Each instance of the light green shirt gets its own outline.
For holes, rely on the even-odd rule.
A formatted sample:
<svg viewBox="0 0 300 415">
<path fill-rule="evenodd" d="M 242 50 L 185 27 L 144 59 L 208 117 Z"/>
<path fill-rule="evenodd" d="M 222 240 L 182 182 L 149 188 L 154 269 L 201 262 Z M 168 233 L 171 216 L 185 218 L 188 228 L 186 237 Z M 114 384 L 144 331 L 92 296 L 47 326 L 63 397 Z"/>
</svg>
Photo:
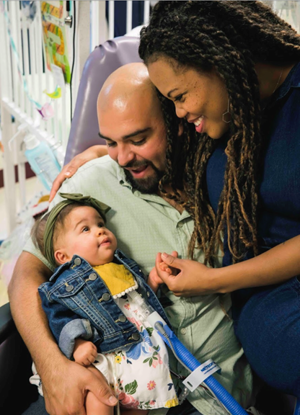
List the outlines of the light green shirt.
<svg viewBox="0 0 300 415">
<path fill-rule="evenodd" d="M 187 258 L 187 248 L 193 231 L 194 223 L 189 214 L 185 211 L 181 214 L 167 202 L 157 195 L 141 194 L 138 190 L 133 190 L 126 180 L 123 170 L 107 156 L 100 159 L 94 160 L 82 166 L 77 173 L 63 184 L 60 192 L 75 193 L 80 193 L 94 197 L 110 206 L 111 210 L 107 214 L 107 227 L 117 236 L 118 247 L 139 264 L 146 276 L 154 266 L 156 256 L 158 252 L 170 253 L 174 250 L 178 252 L 179 258 Z M 176 297 L 165 286 L 162 290 L 166 297 L 165 310 L 171 322 L 175 333 L 182 342 L 200 362 L 204 363 L 207 359 L 213 359 L 221 368 L 221 373 L 214 375 L 217 379 L 241 404 L 245 408 L 252 404 L 252 375 L 250 367 L 245 358 L 243 351 L 234 334 L 233 323 L 224 313 L 223 308 L 230 314 L 231 303 L 230 295 L 214 295 L 198 296 L 190 298 Z M 206 390 L 200 387 L 188 395 L 188 399 L 202 415 L 223 414 L 222 410 L 219 411 L 213 399 L 209 399 Z M 180 374 L 187 375 L 187 371 L 171 356 L 171 368 Z M 51 268 L 30 241 L 24 249 L 36 255 Z M 203 262 L 203 253 L 196 249 L 194 257 L 198 262 Z M 55 204 L 61 199 L 57 196 L 54 201 Z M 220 303 L 220 298 L 222 303 L 222 309 Z"/>
</svg>

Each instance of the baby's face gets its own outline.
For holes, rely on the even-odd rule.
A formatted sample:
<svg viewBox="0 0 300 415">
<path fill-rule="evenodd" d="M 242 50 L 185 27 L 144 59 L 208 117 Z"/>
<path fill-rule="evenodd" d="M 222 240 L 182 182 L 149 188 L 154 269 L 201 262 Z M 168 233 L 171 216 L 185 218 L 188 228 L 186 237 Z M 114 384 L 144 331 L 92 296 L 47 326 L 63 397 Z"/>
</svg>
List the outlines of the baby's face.
<svg viewBox="0 0 300 415">
<path fill-rule="evenodd" d="M 75 253 L 80 256 L 90 263 L 91 266 L 100 265 L 105 264 L 112 261 L 114 253 L 117 247 L 117 240 L 113 233 L 104 226 L 104 222 L 101 216 L 94 208 L 87 206 L 81 206 L 73 209 L 65 219 L 63 234 L 58 237 L 57 245 L 59 248 L 55 251 L 56 259 L 58 259 L 57 255 L 58 251 L 62 253 L 60 258 L 59 263 L 64 263 L 70 260 Z"/>
</svg>

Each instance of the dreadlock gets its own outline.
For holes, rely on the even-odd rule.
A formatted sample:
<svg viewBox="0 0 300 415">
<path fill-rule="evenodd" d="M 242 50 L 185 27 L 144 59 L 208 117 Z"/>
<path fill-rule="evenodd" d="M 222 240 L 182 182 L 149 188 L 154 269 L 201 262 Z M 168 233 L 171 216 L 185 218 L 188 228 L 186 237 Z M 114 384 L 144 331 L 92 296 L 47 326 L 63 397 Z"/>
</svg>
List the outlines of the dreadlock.
<svg viewBox="0 0 300 415">
<path fill-rule="evenodd" d="M 242 260 L 247 250 L 253 249 L 254 255 L 258 254 L 257 226 L 258 194 L 258 178 L 262 139 L 261 134 L 261 112 L 258 79 L 254 68 L 255 62 L 284 63 L 291 63 L 300 58 L 300 38 L 294 29 L 272 12 L 269 7 L 258 1 L 161 1 L 154 7 L 149 26 L 142 29 L 139 53 L 147 65 L 162 57 L 174 59 L 179 67 L 195 69 L 201 73 L 215 69 L 226 85 L 229 99 L 229 110 L 231 117 L 229 136 L 225 152 L 227 156 L 224 184 L 216 215 L 209 202 L 206 181 L 206 168 L 209 158 L 214 150 L 215 143 L 208 135 L 185 129 L 188 142 L 185 148 L 187 153 L 184 176 L 186 191 L 190 201 L 185 206 L 196 222 L 189 247 L 190 257 L 197 244 L 205 253 L 205 262 L 213 265 L 213 259 L 222 243 L 225 229 L 227 232 L 229 249 L 235 262 Z M 174 114 L 174 105 L 171 109 Z M 169 174 L 174 174 L 170 169 Z"/>
<path fill-rule="evenodd" d="M 182 133 L 179 136 L 179 128 L 181 121 L 176 115 L 172 102 L 166 98 L 157 90 L 157 94 L 160 102 L 166 129 L 167 146 L 166 151 L 166 165 L 163 176 L 159 183 L 159 192 L 169 199 L 175 200 L 183 207 L 189 206 L 190 203 L 186 201 L 178 191 L 183 189 L 186 176 L 192 173 L 185 167 L 191 163 L 191 153 L 190 130 L 194 127 L 184 124 Z M 165 190 L 167 186 L 168 191 Z"/>
</svg>

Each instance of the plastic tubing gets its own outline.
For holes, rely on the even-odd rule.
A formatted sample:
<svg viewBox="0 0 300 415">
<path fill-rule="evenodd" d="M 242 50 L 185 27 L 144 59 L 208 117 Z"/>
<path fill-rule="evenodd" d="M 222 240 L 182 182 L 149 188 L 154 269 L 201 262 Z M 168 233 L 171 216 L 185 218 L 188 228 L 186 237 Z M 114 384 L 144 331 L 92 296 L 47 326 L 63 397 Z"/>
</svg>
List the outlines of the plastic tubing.
<svg viewBox="0 0 300 415">
<path fill-rule="evenodd" d="M 249 415 L 240 405 L 227 391 L 213 376 L 209 376 L 204 383 L 209 387 L 216 397 L 232 415 Z M 187 367 L 193 372 L 200 364 L 199 362 L 179 340 L 167 325 L 162 325 L 160 321 L 159 323 L 167 334 L 168 337 L 166 337 L 158 330 L 159 333 L 166 344 L 170 347 L 169 341 L 171 342 L 174 350 L 178 356 Z M 294 415 L 300 415 L 300 407 L 299 410 L 296 414 L 296 411 Z"/>
<path fill-rule="evenodd" d="M 170 328 L 166 325 L 165 321 L 161 318 L 157 312 L 153 312 L 149 306 L 135 290 L 126 294 L 137 301 L 144 316 L 148 321 L 157 331 L 164 341 L 172 350 L 178 360 L 181 360 L 184 365 L 193 372 L 196 368 L 200 366 L 201 364 L 179 340 Z M 209 376 L 204 382 L 214 394 L 217 398 L 232 415 L 249 415 L 232 396 L 227 391 L 213 376 Z M 298 413 L 294 412 L 294 415 L 300 415 L 300 409 Z M 171 342 L 172 347 L 171 347 L 169 342 Z"/>
</svg>

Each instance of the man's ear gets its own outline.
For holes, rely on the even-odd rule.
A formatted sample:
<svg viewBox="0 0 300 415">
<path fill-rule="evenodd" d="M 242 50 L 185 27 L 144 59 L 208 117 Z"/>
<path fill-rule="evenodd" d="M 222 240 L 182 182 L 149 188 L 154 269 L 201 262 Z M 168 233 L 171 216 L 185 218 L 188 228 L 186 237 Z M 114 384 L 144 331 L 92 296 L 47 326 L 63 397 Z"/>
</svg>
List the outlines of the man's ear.
<svg viewBox="0 0 300 415">
<path fill-rule="evenodd" d="M 62 264 L 66 263 L 69 259 L 69 257 L 64 250 L 57 250 L 56 252 L 55 250 L 54 256 L 57 263 L 61 265 Z"/>
</svg>

